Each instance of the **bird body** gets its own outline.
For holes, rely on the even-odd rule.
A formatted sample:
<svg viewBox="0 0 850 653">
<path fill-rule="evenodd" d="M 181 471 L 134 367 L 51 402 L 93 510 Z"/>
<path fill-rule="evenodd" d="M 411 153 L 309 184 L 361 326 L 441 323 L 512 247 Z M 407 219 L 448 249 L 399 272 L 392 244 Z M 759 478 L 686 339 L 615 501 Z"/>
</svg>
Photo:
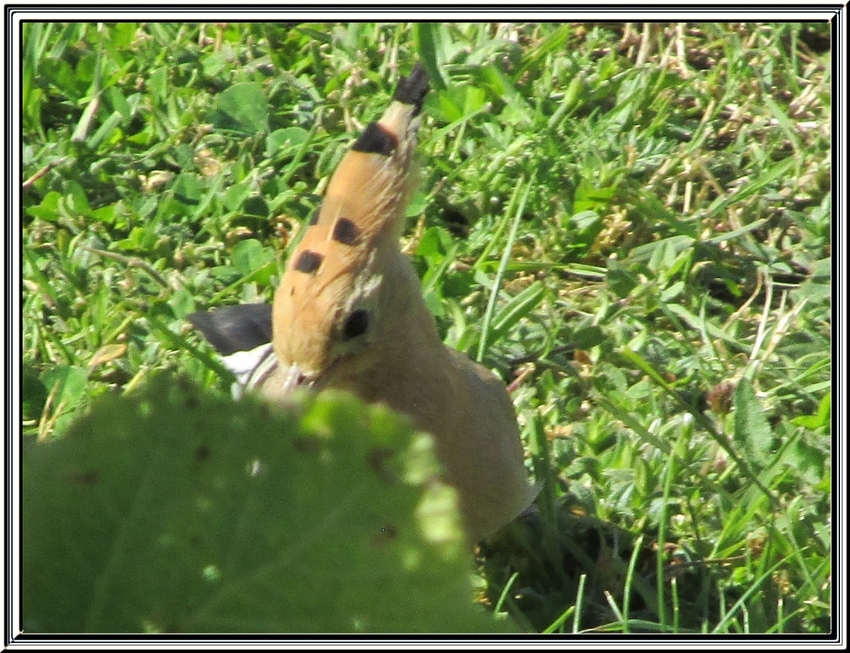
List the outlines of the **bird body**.
<svg viewBox="0 0 850 653">
<path fill-rule="evenodd" d="M 399 240 L 406 204 L 412 187 L 410 170 L 428 78 L 420 65 L 399 82 L 392 103 L 379 121 L 369 125 L 343 158 L 329 182 L 322 204 L 289 261 L 275 295 L 270 317 L 267 309 L 250 308 L 250 337 L 241 336 L 238 349 L 254 348 L 262 360 L 244 376 L 265 397 L 277 401 L 297 385 L 347 390 L 369 403 L 384 403 L 411 418 L 416 428 L 432 435 L 448 481 L 457 489 L 467 535 L 475 543 L 517 516 L 532 501 L 535 492 L 528 484 L 514 408 L 504 385 L 493 373 L 440 341 L 434 318 L 423 299 L 420 282 L 407 256 L 400 251 Z M 188 317 L 221 352 L 233 348 L 220 342 L 235 340 L 222 332 L 233 330 L 239 307 L 228 307 L 221 317 L 227 328 L 219 328 L 218 311 Z M 272 348 L 262 341 L 270 330 L 255 324 L 271 319 Z"/>
</svg>

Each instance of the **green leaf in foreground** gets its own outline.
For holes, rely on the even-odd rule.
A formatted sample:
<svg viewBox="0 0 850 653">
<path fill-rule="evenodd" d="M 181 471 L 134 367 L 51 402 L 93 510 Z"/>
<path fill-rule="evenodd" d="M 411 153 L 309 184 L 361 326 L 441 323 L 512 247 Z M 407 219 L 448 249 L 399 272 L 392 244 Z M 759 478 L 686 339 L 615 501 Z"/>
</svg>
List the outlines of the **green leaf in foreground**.
<svg viewBox="0 0 850 653">
<path fill-rule="evenodd" d="M 239 403 L 205 396 L 184 382 L 162 379 L 130 398 L 105 397 L 60 440 L 30 445 L 24 453 L 24 571 L 23 616 L 27 632 L 440 632 L 505 630 L 473 603 L 469 578 L 470 557 L 461 533 L 452 490 L 440 482 L 430 437 L 412 432 L 404 419 L 382 407 L 365 406 L 348 395 L 299 396 L 285 412 L 247 401 Z"/>
</svg>

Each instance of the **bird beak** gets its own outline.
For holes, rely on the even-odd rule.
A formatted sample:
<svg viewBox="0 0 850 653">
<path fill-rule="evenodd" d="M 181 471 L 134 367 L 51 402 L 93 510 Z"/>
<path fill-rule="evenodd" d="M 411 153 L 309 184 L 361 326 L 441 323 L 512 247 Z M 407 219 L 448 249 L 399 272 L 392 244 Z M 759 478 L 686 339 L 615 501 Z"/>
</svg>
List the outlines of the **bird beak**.
<svg viewBox="0 0 850 653">
<path fill-rule="evenodd" d="M 296 387 L 301 386 L 312 387 L 316 381 L 319 375 L 306 374 L 297 364 L 292 363 L 287 371 L 283 386 L 283 391 L 286 395 Z"/>
</svg>

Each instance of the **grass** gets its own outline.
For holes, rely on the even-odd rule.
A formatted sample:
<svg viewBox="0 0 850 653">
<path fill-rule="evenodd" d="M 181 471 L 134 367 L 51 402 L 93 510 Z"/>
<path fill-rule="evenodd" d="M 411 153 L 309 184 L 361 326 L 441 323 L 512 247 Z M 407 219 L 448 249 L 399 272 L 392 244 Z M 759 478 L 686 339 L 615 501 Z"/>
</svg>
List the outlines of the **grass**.
<svg viewBox="0 0 850 653">
<path fill-rule="evenodd" d="M 548 481 L 533 512 L 480 547 L 478 600 L 535 632 L 827 633 L 831 628 L 831 223 L 830 38 L 827 24 L 176 24 L 51 24 L 25 25 L 23 83 L 23 428 L 26 437 L 55 438 L 103 392 L 127 392 L 157 370 L 185 371 L 213 392 L 229 392 L 221 368 L 184 320 L 188 312 L 226 304 L 270 298 L 288 249 L 318 202 L 321 188 L 358 129 L 381 112 L 398 77 L 421 59 L 434 80 L 421 131 L 421 179 L 405 238 L 446 342 L 483 360 L 510 384 L 534 475 Z"/>
</svg>

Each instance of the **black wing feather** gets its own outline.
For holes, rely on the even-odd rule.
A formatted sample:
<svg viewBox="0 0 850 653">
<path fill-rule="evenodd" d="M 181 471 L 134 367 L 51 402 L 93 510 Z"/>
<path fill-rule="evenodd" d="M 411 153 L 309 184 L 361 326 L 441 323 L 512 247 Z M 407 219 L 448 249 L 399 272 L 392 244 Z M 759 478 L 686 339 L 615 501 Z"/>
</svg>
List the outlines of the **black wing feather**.
<svg viewBox="0 0 850 653">
<path fill-rule="evenodd" d="M 272 336 L 272 305 L 263 303 L 254 303 L 226 307 L 207 312 L 196 312 L 187 316 L 188 321 L 203 334 L 203 335 L 217 351 L 226 356 L 239 351 L 249 351 L 261 345 L 271 342 Z"/>
</svg>

